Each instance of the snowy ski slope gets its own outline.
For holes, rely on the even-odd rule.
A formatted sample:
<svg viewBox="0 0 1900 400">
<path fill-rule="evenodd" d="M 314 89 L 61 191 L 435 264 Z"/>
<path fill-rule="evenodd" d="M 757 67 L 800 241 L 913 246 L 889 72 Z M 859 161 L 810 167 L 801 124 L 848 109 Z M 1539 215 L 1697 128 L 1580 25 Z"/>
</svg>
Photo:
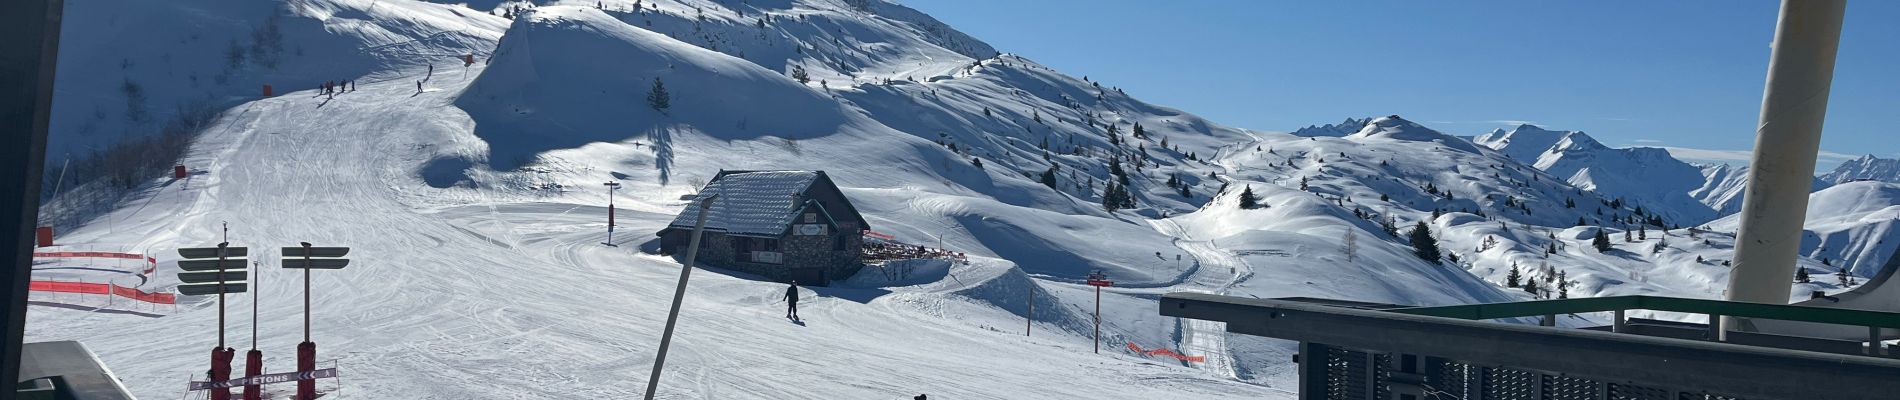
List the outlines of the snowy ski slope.
<svg viewBox="0 0 1900 400">
<path fill-rule="evenodd" d="M 685 205 L 679 200 L 721 169 L 815 169 L 828 171 L 874 228 L 905 242 L 969 253 L 973 263 L 919 262 L 910 276 L 893 282 L 874 269 L 830 288 L 807 288 L 801 325 L 782 319 L 784 286 L 714 269 L 696 270 L 660 394 L 665 398 L 1042 398 L 1292 398 L 1291 343 L 1226 334 L 1220 324 L 1160 317 L 1155 296 L 1182 290 L 1257 297 L 1307 296 L 1422 305 L 1524 300 L 1532 296 L 1501 283 L 1513 262 L 1532 280 L 1546 276 L 1535 265 L 1561 266 L 1575 296 L 1642 294 L 1719 297 L 1732 236 L 1721 232 L 1656 231 L 1599 254 L 1587 244 L 1600 225 L 1620 237 L 1633 210 L 1506 154 L 1393 116 L 1328 126 L 1303 136 L 1226 127 L 997 50 L 907 7 L 875 0 L 671 1 L 553 1 L 506 20 L 498 14 L 526 2 L 478 1 L 480 9 L 408 0 L 209 1 L 125 6 L 75 1 L 66 28 L 90 32 L 72 64 L 62 59 L 60 108 L 124 106 L 113 86 L 82 82 L 154 82 L 149 103 L 154 109 L 208 95 L 223 111 L 182 162 L 195 172 L 183 180 L 154 179 L 106 213 L 58 238 L 61 243 L 142 249 L 161 255 L 159 271 L 142 289 L 163 291 L 177 285 L 175 248 L 216 244 L 221 223 L 231 223 L 230 241 L 261 255 L 300 242 L 355 247 L 349 269 L 316 272 L 313 323 L 321 357 L 342 365 L 344 398 L 630 398 L 641 392 L 680 263 L 647 253 L 652 235 Z M 84 340 L 142 397 L 177 398 L 187 377 L 201 375 L 216 319 L 213 300 L 199 295 L 156 317 L 37 306 L 29 312 L 30 340 Z M 259 256 L 260 342 L 272 371 L 288 371 L 301 322 L 300 277 Z M 219 49 L 275 17 L 285 45 L 279 64 L 226 66 Z M 120 130 L 132 123 L 76 111 L 55 115 L 55 131 L 82 148 L 111 140 L 82 132 Z M 1114 157 L 1127 170 L 1137 207 L 1109 213 L 1100 206 Z M 1458 262 L 1420 260 L 1401 237 L 1424 220 Z M 1118 282 L 1102 296 L 1102 355 L 1090 352 L 1094 291 L 1082 279 L 1097 270 Z M 617 247 L 605 247 L 606 181 L 619 181 Z M 1208 357 L 1196 364 L 1130 354 L 1126 343 Z M 309 89 L 314 81 L 359 79 L 359 90 L 330 97 Z M 671 107 L 657 111 L 646 99 L 657 78 L 671 92 Z M 248 348 L 249 316 L 234 313 L 231 342 Z M 1248 187 L 1268 206 L 1241 211 L 1237 197 Z M 215 86 L 193 87 L 180 74 L 225 75 Z M 1838 289 L 1819 278 L 1790 292 Z M 254 88 L 275 82 L 279 96 L 258 99 Z M 1400 229 L 1396 238 L 1379 227 L 1388 215 Z M 248 311 L 252 297 L 236 296 L 229 307 Z M 192 47 L 171 59 L 151 49 Z M 113 69 L 109 57 L 129 59 L 132 67 Z M 1341 243 L 1349 235 L 1359 244 L 1349 256 Z M 1053 168 L 1055 188 L 1038 177 Z M 1163 182 L 1185 181 L 1187 195 Z"/>
</svg>

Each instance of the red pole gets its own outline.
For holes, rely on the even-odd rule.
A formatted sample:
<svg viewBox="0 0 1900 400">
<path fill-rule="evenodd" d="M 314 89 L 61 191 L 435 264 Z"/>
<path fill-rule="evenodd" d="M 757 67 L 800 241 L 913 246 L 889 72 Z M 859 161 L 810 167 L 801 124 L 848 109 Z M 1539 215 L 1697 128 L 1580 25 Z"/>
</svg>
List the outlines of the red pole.
<svg viewBox="0 0 1900 400">
<path fill-rule="evenodd" d="M 220 347 L 213 350 L 212 357 L 213 365 L 208 378 L 214 384 L 230 379 L 230 363 L 232 360 L 233 353 Z M 211 390 L 211 400 L 229 400 L 230 396 L 230 389 L 223 387 L 216 387 Z"/>
<path fill-rule="evenodd" d="M 298 345 L 298 370 L 301 372 L 307 372 L 316 370 L 315 365 L 316 345 L 312 342 L 307 341 Z M 317 399 L 317 394 L 314 380 L 298 380 L 296 400 L 313 400 Z"/>
<path fill-rule="evenodd" d="M 252 349 L 247 353 L 246 378 L 254 378 L 262 374 L 263 360 L 261 350 Z M 262 391 L 260 385 L 253 384 L 251 385 L 246 385 L 243 395 L 243 400 L 262 400 Z"/>
</svg>

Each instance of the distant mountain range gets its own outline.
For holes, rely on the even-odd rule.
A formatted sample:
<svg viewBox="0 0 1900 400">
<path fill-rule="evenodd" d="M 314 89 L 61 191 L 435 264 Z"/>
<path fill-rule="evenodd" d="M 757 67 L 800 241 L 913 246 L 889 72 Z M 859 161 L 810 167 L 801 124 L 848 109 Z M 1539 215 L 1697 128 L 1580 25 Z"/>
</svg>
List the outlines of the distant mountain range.
<svg viewBox="0 0 1900 400">
<path fill-rule="evenodd" d="M 1879 158 L 1872 155 L 1867 155 L 1841 163 L 1832 171 L 1820 176 L 1821 180 L 1834 184 L 1841 184 L 1856 181 L 1864 181 L 1868 180 L 1892 183 L 1900 183 L 1900 160 Z"/>
</svg>

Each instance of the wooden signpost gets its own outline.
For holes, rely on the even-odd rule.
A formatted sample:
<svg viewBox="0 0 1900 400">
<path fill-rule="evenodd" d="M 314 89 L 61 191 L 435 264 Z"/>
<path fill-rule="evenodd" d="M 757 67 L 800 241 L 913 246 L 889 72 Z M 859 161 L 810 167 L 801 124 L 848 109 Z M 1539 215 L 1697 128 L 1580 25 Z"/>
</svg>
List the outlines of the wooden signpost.
<svg viewBox="0 0 1900 400">
<path fill-rule="evenodd" d="M 1090 274 L 1087 280 L 1087 284 L 1096 288 L 1096 304 L 1094 316 L 1094 332 L 1095 352 L 1099 354 L 1100 344 L 1100 310 L 1101 288 L 1105 287 L 1109 287 L 1113 285 L 1113 281 L 1108 280 L 1103 272 L 1097 271 Z"/>
<path fill-rule="evenodd" d="M 176 276 L 183 284 L 177 286 L 178 293 L 186 295 L 218 295 L 218 343 L 213 352 L 209 379 L 219 381 L 230 379 L 231 368 L 230 364 L 234 356 L 234 350 L 227 348 L 225 340 L 225 298 L 227 293 L 241 293 L 247 291 L 244 272 L 246 259 L 233 257 L 246 257 L 247 247 L 230 247 L 227 241 L 214 247 L 202 248 L 182 248 L 177 251 L 185 259 L 178 262 L 179 268 L 187 272 L 181 272 Z M 226 387 L 211 389 L 211 400 L 230 400 L 230 389 Z M 234 269 L 239 271 L 227 272 Z"/>
<path fill-rule="evenodd" d="M 350 247 L 313 247 L 309 242 L 301 242 L 299 247 L 282 247 L 280 263 L 284 268 L 304 269 L 304 341 L 298 345 L 297 372 L 316 372 L 316 346 L 310 337 L 310 300 L 311 292 L 309 271 L 313 269 L 341 269 L 349 264 L 349 260 L 341 258 L 349 253 Z M 317 398 L 315 380 L 299 379 L 297 385 L 296 400 L 313 400 Z"/>
</svg>

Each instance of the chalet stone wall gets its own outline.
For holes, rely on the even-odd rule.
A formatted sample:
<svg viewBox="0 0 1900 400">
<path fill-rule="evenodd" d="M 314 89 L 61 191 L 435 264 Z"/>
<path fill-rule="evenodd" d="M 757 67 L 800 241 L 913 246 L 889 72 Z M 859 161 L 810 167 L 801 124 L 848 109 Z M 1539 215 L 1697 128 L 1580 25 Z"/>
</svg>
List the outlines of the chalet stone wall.
<svg viewBox="0 0 1900 400">
<path fill-rule="evenodd" d="M 727 265 L 732 263 L 737 259 L 736 251 L 733 245 L 731 237 L 721 233 L 707 232 L 702 238 L 698 261 L 714 265 Z"/>
<path fill-rule="evenodd" d="M 828 270 L 833 269 L 830 235 L 799 235 L 793 234 L 785 238 L 781 245 L 784 255 L 785 265 L 792 268 L 820 268 Z"/>
</svg>

